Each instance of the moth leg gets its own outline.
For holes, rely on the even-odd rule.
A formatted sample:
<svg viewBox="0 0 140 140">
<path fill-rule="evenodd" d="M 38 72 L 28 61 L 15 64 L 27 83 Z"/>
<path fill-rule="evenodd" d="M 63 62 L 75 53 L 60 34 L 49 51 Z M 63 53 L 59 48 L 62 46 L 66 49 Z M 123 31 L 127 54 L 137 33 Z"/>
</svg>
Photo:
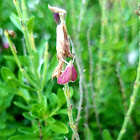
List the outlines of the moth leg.
<svg viewBox="0 0 140 140">
<path fill-rule="evenodd" d="M 75 59 L 75 57 L 74 55 L 72 62 L 73 63 Z"/>
<path fill-rule="evenodd" d="M 69 64 L 67 61 L 62 58 L 60 59 L 67 64 Z"/>
</svg>

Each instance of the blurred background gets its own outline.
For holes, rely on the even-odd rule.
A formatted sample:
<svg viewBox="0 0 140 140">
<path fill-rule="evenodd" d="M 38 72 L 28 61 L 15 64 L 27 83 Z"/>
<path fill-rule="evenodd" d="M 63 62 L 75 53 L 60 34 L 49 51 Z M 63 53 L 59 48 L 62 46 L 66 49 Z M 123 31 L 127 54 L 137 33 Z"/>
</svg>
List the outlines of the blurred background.
<svg viewBox="0 0 140 140">
<path fill-rule="evenodd" d="M 80 95 L 83 94 L 81 116 L 79 121 L 78 130 L 81 139 L 89 140 L 97 139 L 101 139 L 101 131 L 105 129 L 109 132 L 113 139 L 116 139 L 123 123 L 124 117 L 129 105 L 135 79 L 138 62 L 139 20 L 134 11 L 138 8 L 138 0 L 80 0 L 66 0 L 68 1 L 62 0 L 57 1 L 55 0 L 26 0 L 28 15 L 28 17 L 35 16 L 34 31 L 35 45 L 38 50 L 45 46 L 46 41 L 49 45 L 49 63 L 56 53 L 56 31 L 57 23 L 56 23 L 52 13 L 48 9 L 48 4 L 58 7 L 64 8 L 67 12 L 66 22 L 68 33 L 72 40 L 75 48 L 75 53 L 80 66 L 80 71 L 75 60 L 74 64 L 78 73 L 78 79 L 73 83 L 68 84 L 73 87 L 74 94 L 72 99 L 73 103 L 73 115 L 75 120 L 77 116 L 77 110 L 80 100 Z M 15 45 L 18 55 L 24 55 L 26 51 L 23 33 L 20 31 L 20 27 L 16 26 L 16 18 L 13 17 L 18 14 L 17 13 L 12 0 L 0 0 L 0 69 L 4 66 L 9 68 L 16 76 L 18 67 L 12 57 L 12 54 L 10 50 L 9 45 L 4 35 L 4 30 L 6 29 L 15 31 L 16 35 L 15 39 L 12 39 Z M 16 129 L 20 126 L 27 126 L 28 120 L 24 118 L 22 114 L 24 111 L 17 107 L 14 103 L 19 97 L 11 92 L 0 89 L 0 140 L 7 139 L 12 135 L 19 133 Z M 140 90 L 138 94 L 134 109 L 129 122 L 126 133 L 123 139 L 126 140 L 140 140 Z M 57 84 L 57 80 L 55 78 L 51 83 L 52 93 L 57 93 L 58 90 L 63 88 L 63 86 Z M 65 135 L 70 139 L 72 134 L 71 130 L 69 128 L 69 133 Z M 61 117 L 61 121 L 68 122 L 67 117 Z M 0 84 L 4 83 L 3 79 L 0 75 Z M 79 89 L 81 83 L 82 92 Z M 50 85 L 46 85 L 47 90 Z M 82 80 L 80 84 L 78 81 Z"/>
</svg>

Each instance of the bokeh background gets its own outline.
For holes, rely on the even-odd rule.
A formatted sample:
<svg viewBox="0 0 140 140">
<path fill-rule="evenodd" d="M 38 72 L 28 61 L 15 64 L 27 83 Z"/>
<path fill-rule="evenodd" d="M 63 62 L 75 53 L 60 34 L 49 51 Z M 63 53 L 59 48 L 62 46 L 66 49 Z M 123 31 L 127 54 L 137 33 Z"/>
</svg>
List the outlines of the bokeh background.
<svg viewBox="0 0 140 140">
<path fill-rule="evenodd" d="M 73 105 L 73 115 L 75 120 L 77 116 L 77 109 L 79 105 L 80 98 L 79 81 L 82 73 L 82 80 L 83 100 L 80 120 L 79 121 L 78 130 L 81 140 L 85 139 L 86 140 L 101 139 L 101 131 L 105 130 L 104 133 L 109 133 L 113 139 L 116 139 L 123 123 L 124 117 L 129 105 L 134 83 L 136 76 L 136 71 L 138 63 L 138 53 L 139 31 L 139 20 L 134 11 L 138 8 L 138 0 L 75 0 L 58 0 L 60 1 L 52 0 L 26 0 L 28 15 L 28 17 L 35 16 L 34 31 L 34 37 L 37 50 L 40 50 L 45 47 L 47 41 L 49 45 L 49 51 L 48 62 L 49 64 L 56 53 L 56 29 L 57 25 L 53 17 L 53 15 L 48 9 L 48 4 L 59 7 L 64 8 L 67 12 L 66 22 L 68 33 L 72 40 L 75 48 L 75 52 L 77 56 L 81 71 L 78 71 L 77 62 L 73 62 L 78 72 L 78 77 L 75 82 L 69 84 L 73 89 L 73 95 L 72 99 Z M 17 13 L 12 0 L 0 0 L 0 69 L 3 67 L 7 67 L 17 76 L 18 69 L 4 35 L 4 29 L 13 30 L 16 32 L 16 37 L 12 40 L 16 47 L 19 56 L 25 54 L 25 43 L 23 34 L 15 24 L 15 19 L 14 17 Z M 26 111 L 20 108 L 13 103 L 17 100 L 22 102 L 21 97 L 8 90 L 3 89 L 3 85 L 7 85 L 0 74 L 0 140 L 6 140 L 12 136 L 19 134 L 25 134 L 24 132 L 17 129 L 21 127 L 31 127 L 31 121 L 30 121 L 22 115 Z M 138 95 L 135 103 L 135 107 L 129 121 L 127 129 L 123 139 L 126 140 L 140 140 L 140 91 L 138 91 Z M 57 84 L 57 80 L 55 78 L 51 83 L 51 78 L 46 85 L 46 91 L 50 91 L 56 93 L 64 87 Z M 57 115 L 56 117 L 67 125 L 69 132 L 68 134 L 60 134 L 61 138 L 59 139 L 64 139 L 64 135 L 71 140 L 72 133 L 68 125 L 68 120 L 67 115 Z M 66 109 L 66 104 L 62 107 Z M 57 138 L 49 138 L 53 140 Z"/>
</svg>

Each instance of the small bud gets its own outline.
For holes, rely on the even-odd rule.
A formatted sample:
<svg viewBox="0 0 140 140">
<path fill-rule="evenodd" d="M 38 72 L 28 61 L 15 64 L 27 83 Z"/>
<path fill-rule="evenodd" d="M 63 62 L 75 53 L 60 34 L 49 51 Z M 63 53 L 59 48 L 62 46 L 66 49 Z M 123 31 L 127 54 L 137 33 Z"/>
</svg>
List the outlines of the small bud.
<svg viewBox="0 0 140 140">
<path fill-rule="evenodd" d="M 71 110 L 73 106 L 74 105 L 71 105 Z"/>
<path fill-rule="evenodd" d="M 4 33 L 5 33 L 5 37 L 6 36 L 14 37 L 14 39 L 16 34 L 13 30 L 9 31 L 6 29 Z"/>
<path fill-rule="evenodd" d="M 16 34 L 13 30 L 9 31 L 8 32 L 10 37 L 11 37 L 15 38 Z"/>
</svg>

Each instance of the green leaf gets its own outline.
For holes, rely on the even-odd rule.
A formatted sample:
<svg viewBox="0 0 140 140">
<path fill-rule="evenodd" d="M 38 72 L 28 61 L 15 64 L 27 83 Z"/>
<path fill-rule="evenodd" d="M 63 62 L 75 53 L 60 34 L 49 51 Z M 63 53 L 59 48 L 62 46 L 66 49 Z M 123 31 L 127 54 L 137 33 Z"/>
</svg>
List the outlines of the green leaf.
<svg viewBox="0 0 140 140">
<path fill-rule="evenodd" d="M 106 129 L 104 129 L 102 133 L 103 139 L 104 140 L 112 140 L 112 138 L 109 131 Z"/>
<path fill-rule="evenodd" d="M 45 93 L 46 96 L 49 96 L 49 93 L 50 95 L 54 85 L 54 81 L 50 81 L 52 82 L 48 82 L 46 86 Z"/>
<path fill-rule="evenodd" d="M 44 110 L 44 113 L 47 109 L 47 100 L 46 96 L 43 96 L 41 102 L 41 106 Z"/>
<path fill-rule="evenodd" d="M 16 135 L 9 138 L 8 140 L 33 140 L 31 139 L 35 140 L 38 140 L 39 139 L 38 136 L 34 136 L 33 134 L 31 135 Z"/>
<path fill-rule="evenodd" d="M 92 140 L 94 140 L 93 130 L 91 131 L 92 130 L 88 127 L 85 127 L 84 130 L 85 135 L 85 139 Z"/>
<path fill-rule="evenodd" d="M 64 93 L 65 92 L 61 89 L 58 89 L 57 95 L 61 102 L 61 106 L 62 105 L 66 103 L 66 99 Z"/>
<path fill-rule="evenodd" d="M 27 28 L 30 34 L 33 30 L 35 17 L 33 15 L 27 22 Z"/>
<path fill-rule="evenodd" d="M 14 104 L 18 107 L 26 110 L 30 110 L 30 108 L 29 107 L 25 105 L 20 102 L 14 101 Z"/>
<path fill-rule="evenodd" d="M 5 137 L 9 136 L 15 133 L 16 131 L 16 129 L 4 129 L 6 130 L 1 130 L 0 133 L 0 137 L 4 136 Z"/>
<path fill-rule="evenodd" d="M 50 103 L 53 107 L 57 105 L 58 106 L 62 105 L 61 104 L 60 100 L 56 94 L 52 93 L 51 93 L 49 97 L 49 99 Z"/>
<path fill-rule="evenodd" d="M 29 67 L 30 65 L 30 61 L 28 56 L 19 56 L 20 61 L 23 66 Z"/>
<path fill-rule="evenodd" d="M 20 132 L 24 134 L 28 134 L 26 135 L 30 134 L 29 135 L 34 133 L 37 132 L 32 130 L 34 129 L 25 127 L 21 127 L 17 130 Z"/>
<path fill-rule="evenodd" d="M 48 41 L 49 40 L 43 40 L 42 42 L 42 39 L 37 49 L 37 51 L 42 59 L 43 56 L 45 51 L 46 45 Z"/>
<path fill-rule="evenodd" d="M 6 124 L 4 123 L 0 123 L 0 128 L 1 130 L 6 128 Z"/>
<path fill-rule="evenodd" d="M 51 62 L 50 63 L 49 68 L 48 66 L 47 71 L 46 82 L 47 82 L 52 78 L 52 74 L 54 70 L 58 63 L 56 56 L 55 54 L 54 57 L 53 57 Z"/>
<path fill-rule="evenodd" d="M 0 84 L 0 91 L 5 91 L 3 92 L 7 93 L 10 92 L 8 93 L 12 93 L 16 92 L 16 90 L 6 85 Z"/>
<path fill-rule="evenodd" d="M 38 71 L 39 65 L 39 56 L 38 52 L 33 52 L 35 65 L 35 66 Z"/>
<path fill-rule="evenodd" d="M 46 119 L 47 123 L 51 124 L 55 122 L 55 119 L 52 117 L 50 117 Z"/>
<path fill-rule="evenodd" d="M 15 75 L 14 74 L 10 69 L 6 67 L 2 67 L 1 72 L 2 77 L 7 84 L 8 82 L 8 80 L 12 78 L 15 79 L 16 79 Z"/>
<path fill-rule="evenodd" d="M 28 112 L 24 112 L 23 115 L 26 119 L 33 121 L 35 121 L 35 119 L 30 112 L 30 115 Z"/>
<path fill-rule="evenodd" d="M 43 111 L 41 112 L 41 109 L 40 104 L 33 104 L 32 109 L 31 107 L 31 112 L 32 116 L 36 118 L 41 118 L 39 117 L 43 114 L 42 113 L 45 113 Z"/>
<path fill-rule="evenodd" d="M 67 115 L 68 113 L 67 109 L 62 109 L 58 111 L 57 114 L 63 114 Z"/>
<path fill-rule="evenodd" d="M 13 12 L 10 16 L 10 19 L 13 24 L 22 32 L 21 22 L 18 16 L 16 16 Z"/>
<path fill-rule="evenodd" d="M 6 55 L 3 57 L 9 61 L 15 62 L 15 58 L 13 56 L 9 55 Z"/>
<path fill-rule="evenodd" d="M 55 123 L 51 124 L 50 123 L 50 128 L 53 132 L 67 134 L 68 133 L 68 129 L 66 125 L 60 121 L 55 121 Z"/>
<path fill-rule="evenodd" d="M 69 87 L 70 92 L 70 96 L 72 99 L 74 92 L 74 91 L 72 87 Z"/>
</svg>

